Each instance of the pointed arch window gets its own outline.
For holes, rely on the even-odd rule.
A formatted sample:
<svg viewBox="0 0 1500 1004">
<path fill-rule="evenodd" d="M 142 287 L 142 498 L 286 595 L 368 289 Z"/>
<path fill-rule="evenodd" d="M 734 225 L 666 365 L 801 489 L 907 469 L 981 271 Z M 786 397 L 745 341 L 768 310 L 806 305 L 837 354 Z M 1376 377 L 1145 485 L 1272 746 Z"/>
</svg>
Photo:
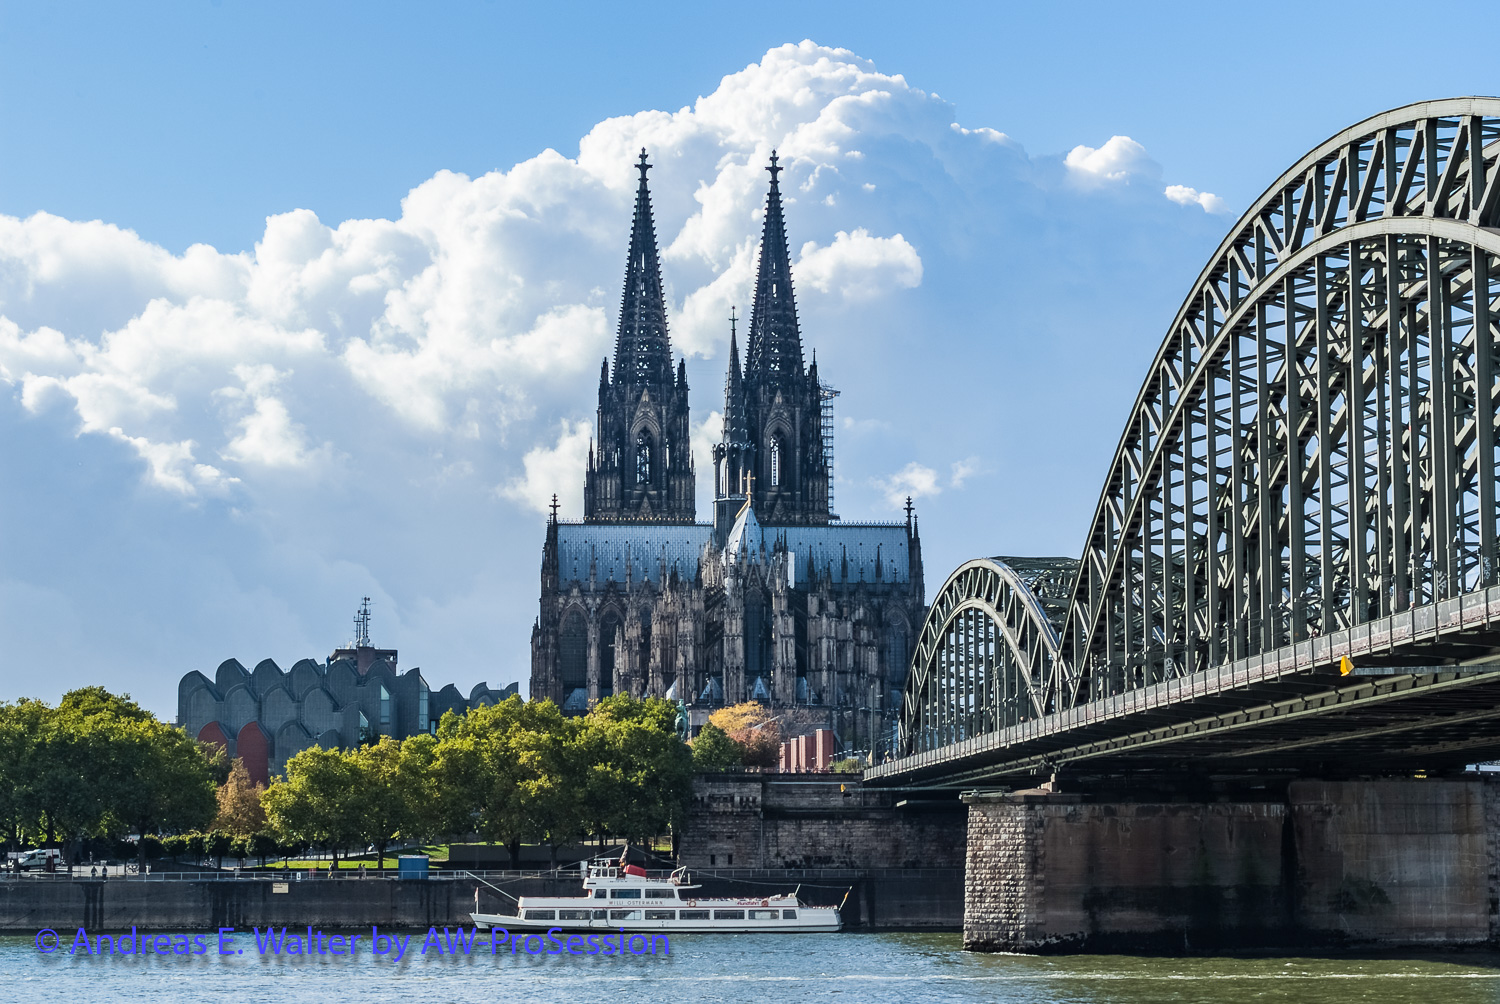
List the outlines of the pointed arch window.
<svg viewBox="0 0 1500 1004">
<path fill-rule="evenodd" d="M 644 431 L 638 435 L 636 446 L 636 483 L 645 484 L 651 482 L 652 464 L 652 442 L 650 436 Z"/>
<path fill-rule="evenodd" d="M 774 436 L 771 443 L 769 460 L 770 464 L 770 481 L 772 488 L 781 486 L 783 479 L 784 452 L 780 436 Z"/>
</svg>

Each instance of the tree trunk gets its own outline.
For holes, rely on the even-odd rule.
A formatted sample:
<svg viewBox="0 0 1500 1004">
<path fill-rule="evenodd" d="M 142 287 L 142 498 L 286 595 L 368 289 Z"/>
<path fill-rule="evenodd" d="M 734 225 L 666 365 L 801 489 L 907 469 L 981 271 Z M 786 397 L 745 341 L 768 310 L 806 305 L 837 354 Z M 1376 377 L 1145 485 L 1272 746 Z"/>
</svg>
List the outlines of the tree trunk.
<svg viewBox="0 0 1500 1004">
<path fill-rule="evenodd" d="M 378 857 L 377 868 L 377 873 L 383 873 L 384 860 L 387 844 L 383 842 L 376 845 Z"/>
<path fill-rule="evenodd" d="M 555 871 L 558 867 L 558 845 L 554 843 L 549 845 L 550 847 L 550 861 L 551 869 Z"/>
<path fill-rule="evenodd" d="M 520 870 L 520 850 L 521 844 L 518 838 L 510 841 L 507 846 L 511 860 L 511 866 L 512 870 Z"/>
</svg>

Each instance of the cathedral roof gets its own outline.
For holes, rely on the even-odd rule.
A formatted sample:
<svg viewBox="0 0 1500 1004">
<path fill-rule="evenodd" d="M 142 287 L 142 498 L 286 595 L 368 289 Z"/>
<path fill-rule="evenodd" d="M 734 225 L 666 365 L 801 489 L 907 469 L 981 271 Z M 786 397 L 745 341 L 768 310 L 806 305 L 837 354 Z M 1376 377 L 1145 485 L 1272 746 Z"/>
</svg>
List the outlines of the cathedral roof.
<svg viewBox="0 0 1500 1004">
<path fill-rule="evenodd" d="M 702 524 L 678 525 L 641 525 L 635 524 L 601 525 L 559 523 L 558 528 L 558 573 L 561 581 L 589 581 L 591 561 L 600 585 L 612 580 L 624 584 L 628 565 L 632 581 L 659 581 L 663 561 L 669 576 L 675 569 L 679 576 L 691 580 L 696 574 L 701 553 L 712 537 L 712 526 Z"/>
<path fill-rule="evenodd" d="M 558 523 L 558 572 L 561 583 L 589 581 L 591 560 L 595 565 L 596 580 L 601 587 L 610 580 L 624 584 L 628 563 L 632 580 L 659 582 L 663 564 L 669 577 L 674 570 L 682 580 L 693 581 L 704 549 L 712 541 L 713 527 L 705 524 L 662 526 L 622 524 L 610 525 Z M 835 585 L 863 582 L 905 583 L 911 578 L 906 527 L 898 523 L 837 523 L 825 526 L 791 527 L 759 527 L 759 536 L 752 536 L 757 552 L 763 539 L 769 551 L 780 545 L 792 552 L 796 587 L 806 588 L 812 576 L 818 580 L 828 577 Z"/>
<path fill-rule="evenodd" d="M 880 581 L 902 583 L 909 581 L 910 571 L 907 534 L 904 524 L 864 523 L 837 523 L 825 526 L 793 527 L 770 527 L 765 530 L 769 546 L 779 543 L 795 554 L 795 584 L 803 588 L 808 582 L 809 558 L 818 579 L 828 576 L 834 584 Z"/>
</svg>

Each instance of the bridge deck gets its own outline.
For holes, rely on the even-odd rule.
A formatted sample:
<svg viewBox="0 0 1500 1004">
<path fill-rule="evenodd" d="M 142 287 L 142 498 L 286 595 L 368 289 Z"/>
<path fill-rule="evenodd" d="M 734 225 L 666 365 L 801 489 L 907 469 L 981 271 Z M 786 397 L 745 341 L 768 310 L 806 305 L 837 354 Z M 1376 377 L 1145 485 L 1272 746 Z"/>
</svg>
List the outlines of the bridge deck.
<svg viewBox="0 0 1500 1004">
<path fill-rule="evenodd" d="M 1500 672 L 1463 672 L 1461 662 L 1488 662 L 1500 644 L 1500 587 L 1490 587 L 1374 620 L 1358 626 L 1089 703 L 883 764 L 866 772 L 867 783 L 957 785 L 1043 776 L 1064 765 L 1119 770 L 1135 768 L 1178 769 L 1188 764 L 1231 770 L 1330 768 L 1377 770 L 1385 763 L 1443 769 L 1500 757 Z M 1409 675 L 1340 676 L 1336 667 L 1345 656 L 1357 666 L 1421 665 L 1434 671 Z"/>
</svg>

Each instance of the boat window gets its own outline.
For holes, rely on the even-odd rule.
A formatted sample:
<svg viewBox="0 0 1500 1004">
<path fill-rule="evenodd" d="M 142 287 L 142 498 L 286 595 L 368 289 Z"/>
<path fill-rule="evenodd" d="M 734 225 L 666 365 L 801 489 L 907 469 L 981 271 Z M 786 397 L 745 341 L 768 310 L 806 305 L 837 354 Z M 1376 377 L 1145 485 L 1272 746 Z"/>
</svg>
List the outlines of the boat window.
<svg viewBox="0 0 1500 1004">
<path fill-rule="evenodd" d="M 685 910 L 679 911 L 679 919 L 684 921 L 691 920 L 709 920 L 709 910 Z"/>
<path fill-rule="evenodd" d="M 671 920 L 675 919 L 676 911 L 672 910 L 645 910 L 645 920 Z"/>
<path fill-rule="evenodd" d="M 590 910 L 559 910 L 557 916 L 557 920 L 586 920 L 590 919 Z"/>
<path fill-rule="evenodd" d="M 609 910 L 609 919 L 613 921 L 626 920 L 638 920 L 642 919 L 642 910 Z"/>
<path fill-rule="evenodd" d="M 748 911 L 748 919 L 753 920 L 774 920 L 778 919 L 778 911 L 773 909 L 753 909 Z"/>
<path fill-rule="evenodd" d="M 618 899 L 637 899 L 641 898 L 641 889 L 615 889 L 613 892 L 613 898 Z"/>
<path fill-rule="evenodd" d="M 792 920 L 797 919 L 797 913 L 795 909 L 787 909 L 782 912 L 783 919 Z"/>
<path fill-rule="evenodd" d="M 601 909 L 592 911 L 594 920 L 605 920 L 607 915 L 607 911 Z"/>
<path fill-rule="evenodd" d="M 551 920 L 555 919 L 555 910 L 539 910 L 533 909 L 525 911 L 525 919 L 530 920 Z"/>
<path fill-rule="evenodd" d="M 676 899 L 676 890 L 672 889 L 647 889 L 644 896 L 649 899 Z"/>
<path fill-rule="evenodd" d="M 607 897 L 607 891 L 604 889 L 597 889 L 594 894 L 594 897 L 602 899 Z"/>
<path fill-rule="evenodd" d="M 745 914 L 744 910 L 714 910 L 714 920 L 745 920 Z"/>
</svg>

